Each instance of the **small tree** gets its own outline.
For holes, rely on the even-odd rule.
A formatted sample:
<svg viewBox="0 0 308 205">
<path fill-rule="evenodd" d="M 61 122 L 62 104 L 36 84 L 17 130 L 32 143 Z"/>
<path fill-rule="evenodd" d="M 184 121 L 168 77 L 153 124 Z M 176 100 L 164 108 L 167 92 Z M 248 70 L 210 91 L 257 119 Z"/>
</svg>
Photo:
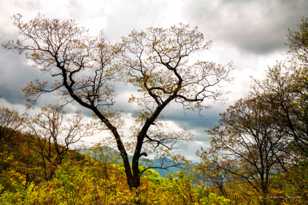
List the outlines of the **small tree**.
<svg viewBox="0 0 308 205">
<path fill-rule="evenodd" d="M 289 39 L 288 43 L 289 47 L 289 51 L 292 57 L 289 62 L 280 63 L 271 68 L 269 71 L 266 79 L 262 81 L 258 82 L 254 90 L 254 94 L 258 96 L 263 96 L 263 99 L 269 103 L 273 104 L 270 111 L 274 120 L 280 128 L 285 128 L 286 136 L 294 139 L 292 143 L 293 150 L 307 157 L 308 155 L 308 75 L 308 18 L 303 18 L 296 31 L 289 31 Z"/>
<path fill-rule="evenodd" d="M 268 196 L 270 192 L 271 179 L 273 174 L 283 168 L 285 163 L 289 157 L 287 151 L 287 147 L 289 143 L 284 134 L 285 134 L 284 130 L 277 126 L 270 111 L 271 104 L 265 103 L 261 97 L 251 97 L 247 99 L 241 99 L 234 105 L 229 107 L 226 112 L 222 114 L 222 118 L 219 126 L 211 131 L 212 136 L 211 143 L 212 147 L 220 154 L 220 158 L 224 161 L 228 161 L 231 166 L 225 166 L 225 170 L 232 174 L 232 175 L 244 180 L 262 196 L 261 204 L 265 205 L 268 204 Z"/>
<path fill-rule="evenodd" d="M 0 109 L 0 173 L 7 167 L 7 163 L 6 162 L 9 158 L 10 153 L 9 151 L 13 149 L 11 144 L 18 143 L 16 135 L 18 134 L 17 131 L 20 131 L 23 126 L 24 118 L 23 116 L 22 116 L 16 111 L 6 107 L 1 106 Z"/>
<path fill-rule="evenodd" d="M 307 67 L 303 67 L 296 64 L 283 64 L 281 63 L 269 69 L 267 77 L 265 80 L 257 82 L 253 92 L 255 96 L 259 96 L 263 101 L 270 106 L 264 108 L 270 113 L 272 120 L 280 130 L 284 130 L 284 137 L 289 139 L 292 138 L 290 142 L 290 151 L 292 150 L 298 154 L 304 156 L 308 156 L 307 150 L 308 148 L 308 86 L 308 71 Z"/>
<path fill-rule="evenodd" d="M 307 67 L 308 61 L 308 19 L 307 17 L 303 17 L 296 31 L 289 30 L 289 41 L 288 43 L 289 47 L 289 51 L 294 54 L 295 57 L 299 60 Z"/>
<path fill-rule="evenodd" d="M 202 177 L 203 183 L 210 186 L 211 187 L 217 188 L 221 195 L 225 197 L 229 196 L 228 195 L 225 185 L 227 182 L 231 180 L 231 176 L 229 172 L 226 170 L 230 169 L 230 165 L 229 165 L 228 161 L 224 161 L 219 158 L 219 153 L 216 152 L 216 150 L 210 150 L 212 149 L 206 150 L 202 149 L 197 153 L 199 156 L 201 161 L 195 166 L 196 170 L 196 172 L 201 176 L 197 176 L 198 178 Z"/>
<path fill-rule="evenodd" d="M 81 138 L 92 134 L 93 128 L 89 122 L 86 122 L 80 114 L 70 114 L 70 116 L 65 116 L 64 112 L 58 108 L 50 106 L 42 108 L 40 112 L 29 119 L 27 123 L 29 132 L 30 133 L 38 137 L 36 141 L 36 146 L 35 148 L 41 158 L 42 161 L 46 179 L 50 179 L 52 177 L 57 166 L 61 164 L 63 160 L 68 153 L 71 146 L 78 142 Z"/>
<path fill-rule="evenodd" d="M 2 140 L 5 140 L 8 136 L 9 135 L 13 133 L 12 131 L 14 131 L 18 130 L 22 127 L 23 123 L 23 118 L 17 111 L 10 109 L 6 107 L 0 107 L 0 141 L 1 145 L 3 143 Z M 13 130 L 8 130 L 8 128 L 12 129 Z"/>
<path fill-rule="evenodd" d="M 66 20 L 50 19 L 39 16 L 27 22 L 21 21 L 21 16 L 17 15 L 14 22 L 19 30 L 21 38 L 16 41 L 9 42 L 6 47 L 25 51 L 27 57 L 37 64 L 41 71 L 50 73 L 53 82 L 45 81 L 31 82 L 25 90 L 28 96 L 38 96 L 43 93 L 53 92 L 72 99 L 80 105 L 90 110 L 107 128 L 113 136 L 122 158 L 129 188 L 139 188 L 141 173 L 139 169 L 139 158 L 147 155 L 143 150 L 144 141 L 151 141 L 156 144 L 163 139 L 156 139 L 149 135 L 150 128 L 157 122 L 160 115 L 165 108 L 173 102 L 182 104 L 187 108 L 201 108 L 207 98 L 215 98 L 218 94 L 216 86 L 227 77 L 230 68 L 207 61 L 194 61 L 188 58 L 194 53 L 208 48 L 209 42 L 205 41 L 203 34 L 196 29 L 185 25 L 173 26 L 169 28 L 151 28 L 141 32 L 133 31 L 119 44 L 110 44 L 101 37 L 95 38 L 88 37 L 83 29 L 79 28 L 72 20 Z M 132 85 L 139 91 L 139 96 L 132 96 L 131 101 L 137 100 L 141 108 L 137 119 L 139 124 L 134 134 L 134 142 L 133 156 L 131 164 L 122 138 L 130 134 L 128 133 L 121 134 L 112 116 L 113 112 L 111 108 L 114 103 L 114 85 L 121 81 Z"/>
</svg>

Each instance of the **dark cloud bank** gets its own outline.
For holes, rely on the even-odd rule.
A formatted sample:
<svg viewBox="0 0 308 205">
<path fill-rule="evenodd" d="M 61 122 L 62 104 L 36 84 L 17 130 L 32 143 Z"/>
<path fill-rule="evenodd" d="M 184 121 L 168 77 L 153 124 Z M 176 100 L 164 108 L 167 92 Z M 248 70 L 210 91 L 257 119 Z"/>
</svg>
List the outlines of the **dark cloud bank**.
<svg viewBox="0 0 308 205">
<path fill-rule="evenodd" d="M 201 29 L 207 33 L 212 40 L 231 44 L 242 50 L 258 54 L 265 54 L 276 50 L 285 48 L 285 44 L 289 27 L 291 30 L 297 25 L 302 17 L 308 15 L 308 0 L 222 0 L 209 1 L 205 0 L 195 0 L 189 2 L 185 8 L 185 11 L 190 19 L 190 21 L 201 27 Z"/>
</svg>

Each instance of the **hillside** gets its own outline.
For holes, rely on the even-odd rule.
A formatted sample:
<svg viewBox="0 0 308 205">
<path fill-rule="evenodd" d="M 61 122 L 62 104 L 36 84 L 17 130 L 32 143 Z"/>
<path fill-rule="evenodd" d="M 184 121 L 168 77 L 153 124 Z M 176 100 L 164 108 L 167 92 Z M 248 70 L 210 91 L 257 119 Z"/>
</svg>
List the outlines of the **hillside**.
<svg viewBox="0 0 308 205">
<path fill-rule="evenodd" d="M 142 180 L 142 186 L 138 191 L 129 189 L 127 185 L 123 167 L 118 163 L 111 163 L 97 160 L 75 151 L 70 150 L 68 154 L 60 165 L 54 166 L 44 167 L 40 156 L 37 152 L 37 147 L 39 138 L 34 136 L 28 135 L 6 128 L 1 128 L 1 133 L 0 188 L 0 205 L 19 204 L 25 205 L 32 204 L 107 204 L 113 205 L 126 204 L 189 204 L 193 203 L 200 204 L 228 204 L 228 200 L 211 193 L 200 187 L 192 185 L 191 180 L 183 174 L 175 174 L 166 178 L 162 177 L 157 171 L 148 170 Z M 51 178 L 45 179 L 45 169 L 50 169 L 55 171 Z"/>
<path fill-rule="evenodd" d="M 39 150 L 38 146 L 39 138 L 35 136 L 31 135 L 23 134 L 17 131 L 7 128 L 0 127 L 1 131 L 0 132 L 2 137 L 0 138 L 1 142 L 0 152 L 1 156 L 0 164 L 1 178 L 1 184 L 7 186 L 13 183 L 5 183 L 5 181 L 11 182 L 7 176 L 8 173 L 15 172 L 25 177 L 25 183 L 37 182 L 38 183 L 44 180 L 43 167 L 42 169 L 43 164 L 38 152 Z M 70 150 L 67 155 L 67 159 L 77 163 L 86 158 L 76 151 Z"/>
</svg>

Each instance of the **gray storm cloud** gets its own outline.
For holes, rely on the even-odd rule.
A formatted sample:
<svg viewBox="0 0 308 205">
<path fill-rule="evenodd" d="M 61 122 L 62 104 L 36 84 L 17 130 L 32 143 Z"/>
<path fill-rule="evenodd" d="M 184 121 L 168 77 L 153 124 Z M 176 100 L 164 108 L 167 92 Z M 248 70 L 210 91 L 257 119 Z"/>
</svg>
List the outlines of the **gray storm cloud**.
<svg viewBox="0 0 308 205">
<path fill-rule="evenodd" d="M 243 50 L 259 54 L 266 53 L 285 48 L 285 44 L 289 28 L 294 28 L 303 16 L 307 15 L 308 7 L 308 1 L 304 0 L 270 0 L 219 0 L 215 1 L 199 0 L 187 2 L 185 12 L 190 20 L 198 25 L 215 41 L 221 41 L 225 43 L 229 43 Z"/>
<path fill-rule="evenodd" d="M 39 76 L 35 72 L 31 71 L 28 66 L 24 63 L 24 59 L 20 56 L 18 56 L 12 53 L 8 53 L 8 51 L 0 48 L 0 98 L 4 98 L 9 102 L 15 104 L 21 104 L 25 103 L 25 98 L 22 92 L 21 88 L 25 86 L 28 82 L 28 81 L 33 79 Z"/>
</svg>

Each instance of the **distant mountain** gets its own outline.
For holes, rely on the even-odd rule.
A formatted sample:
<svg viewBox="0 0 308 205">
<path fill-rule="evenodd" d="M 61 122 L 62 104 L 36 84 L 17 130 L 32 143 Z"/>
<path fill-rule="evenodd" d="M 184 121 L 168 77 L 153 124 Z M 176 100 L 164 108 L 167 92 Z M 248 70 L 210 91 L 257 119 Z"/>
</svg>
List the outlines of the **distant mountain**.
<svg viewBox="0 0 308 205">
<path fill-rule="evenodd" d="M 171 173 L 175 173 L 175 172 L 183 170 L 183 166 L 171 166 L 177 164 L 177 162 L 167 157 L 161 157 L 163 158 L 152 159 L 142 158 L 140 161 L 140 165 L 146 167 L 154 167 L 153 169 L 160 173 L 161 176 L 165 176 Z M 94 147 L 87 149 L 80 150 L 81 153 L 84 154 L 88 155 L 92 157 L 97 160 L 101 161 L 105 163 L 122 163 L 122 159 L 119 152 L 116 150 L 108 146 L 96 146 L 98 147 Z M 130 161 L 132 158 L 132 156 L 129 156 Z M 163 169 L 157 167 L 161 167 L 162 166 L 160 165 L 163 165 Z"/>
<path fill-rule="evenodd" d="M 88 155 L 97 160 L 101 161 L 105 163 L 119 163 L 121 162 L 121 158 L 120 153 L 116 150 L 108 146 L 97 146 L 93 147 L 80 150 L 80 153 Z"/>
</svg>

